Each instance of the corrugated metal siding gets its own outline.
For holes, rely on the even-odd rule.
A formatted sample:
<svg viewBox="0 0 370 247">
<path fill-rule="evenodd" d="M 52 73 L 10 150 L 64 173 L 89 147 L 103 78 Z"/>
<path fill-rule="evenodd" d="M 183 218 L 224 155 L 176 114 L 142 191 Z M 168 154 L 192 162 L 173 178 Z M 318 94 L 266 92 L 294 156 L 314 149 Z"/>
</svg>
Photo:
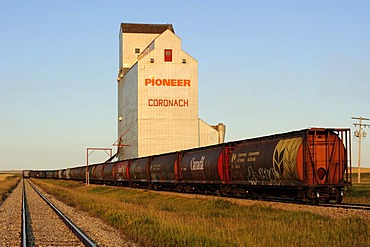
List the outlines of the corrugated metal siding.
<svg viewBox="0 0 370 247">
<path fill-rule="evenodd" d="M 139 55 L 135 53 L 135 48 L 139 48 L 141 53 L 159 34 L 137 33 L 138 34 L 132 33 L 124 33 L 121 38 L 120 45 L 121 49 L 120 58 L 120 65 L 124 68 L 129 68 L 134 65 L 137 61 L 137 55 Z"/>
<path fill-rule="evenodd" d="M 199 119 L 200 137 L 200 143 L 199 141 L 200 146 L 205 146 L 209 145 L 218 144 L 218 131 L 212 127 L 207 124 L 203 121 Z"/>
<path fill-rule="evenodd" d="M 154 40 L 154 49 L 139 57 L 138 62 L 125 75 L 123 79 L 119 81 L 119 116 L 122 116 L 122 120 L 119 124 L 119 136 L 128 130 L 123 138 L 123 142 L 131 146 L 124 147 L 119 159 L 140 157 L 181 150 L 218 143 L 218 132 L 205 124 L 200 124 L 198 118 L 198 62 L 188 54 L 181 49 L 181 39 L 169 30 L 158 36 L 147 36 L 147 34 L 122 34 L 122 40 L 133 46 L 127 49 L 132 50 L 143 42 L 149 43 Z M 145 79 L 171 79 L 190 80 L 190 86 L 157 86 L 145 85 Z M 184 102 L 182 106 L 151 106 L 148 100 L 162 100 Z M 164 49 L 172 49 L 172 62 L 164 62 Z M 124 53 L 129 44 L 124 43 L 122 53 Z M 145 35 L 145 41 L 142 40 Z"/>
<path fill-rule="evenodd" d="M 143 156 L 180 150 L 198 146 L 198 94 L 197 61 L 193 59 L 181 49 L 181 40 L 171 32 L 167 31 L 155 40 L 155 49 L 142 58 L 139 63 L 139 156 Z M 145 85 L 145 79 L 154 77 L 156 79 L 186 79 L 191 80 L 190 87 L 180 86 L 155 86 Z M 187 105 L 182 107 L 149 106 L 148 99 L 187 100 Z M 173 49 L 173 62 L 164 62 L 164 49 Z M 186 59 L 187 63 L 182 64 L 182 58 Z M 154 58 L 154 63 L 149 62 L 151 58 Z"/>
<path fill-rule="evenodd" d="M 127 131 L 127 132 L 123 137 L 123 143 L 131 146 L 123 148 L 122 156 L 128 158 L 137 157 L 138 153 L 138 94 L 137 66 L 136 64 L 124 78 L 124 80 L 119 82 L 119 116 L 122 116 L 122 121 L 119 121 L 119 131 L 120 135 Z"/>
</svg>

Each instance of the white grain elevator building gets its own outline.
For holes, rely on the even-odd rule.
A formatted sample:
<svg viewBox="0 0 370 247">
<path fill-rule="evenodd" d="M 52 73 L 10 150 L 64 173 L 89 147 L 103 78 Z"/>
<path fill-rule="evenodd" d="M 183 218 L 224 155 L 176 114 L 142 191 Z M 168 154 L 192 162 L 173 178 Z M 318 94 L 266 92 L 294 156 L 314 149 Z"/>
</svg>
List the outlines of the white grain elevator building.
<svg viewBox="0 0 370 247">
<path fill-rule="evenodd" d="M 121 146 L 118 153 L 118 160 L 140 157 L 205 146 L 224 142 L 225 132 L 225 127 L 222 123 L 211 127 L 198 117 L 198 62 L 191 56 L 182 50 L 181 40 L 175 33 L 172 24 L 144 24 L 122 23 L 120 28 L 119 43 L 118 103 L 118 136 Z"/>
</svg>

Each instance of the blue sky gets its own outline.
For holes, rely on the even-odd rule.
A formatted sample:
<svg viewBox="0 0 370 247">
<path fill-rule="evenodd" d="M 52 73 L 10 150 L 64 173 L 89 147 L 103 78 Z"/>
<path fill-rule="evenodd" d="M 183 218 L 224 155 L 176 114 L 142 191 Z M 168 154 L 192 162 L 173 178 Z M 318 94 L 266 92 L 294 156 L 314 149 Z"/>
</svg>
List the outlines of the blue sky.
<svg viewBox="0 0 370 247">
<path fill-rule="evenodd" d="M 216 1 L 0 1 L 0 105 L 0 169 L 41 169 L 70 167 L 85 164 L 87 147 L 111 147 L 117 137 L 117 101 L 118 35 L 120 22 L 143 23 L 173 23 L 177 35 L 182 39 L 183 49 L 199 61 L 199 117 L 210 124 L 225 123 L 227 127 L 226 140 L 236 140 L 312 127 L 345 127 L 354 130 L 352 116 L 370 117 L 370 1 L 323 1 Z M 368 137 L 363 140 L 362 155 L 362 166 L 370 166 L 370 141 Z M 96 152 L 90 156 L 90 162 L 98 162 L 107 159 L 106 153 Z M 353 165 L 357 167 L 357 150 L 358 140 L 353 138 Z"/>
</svg>

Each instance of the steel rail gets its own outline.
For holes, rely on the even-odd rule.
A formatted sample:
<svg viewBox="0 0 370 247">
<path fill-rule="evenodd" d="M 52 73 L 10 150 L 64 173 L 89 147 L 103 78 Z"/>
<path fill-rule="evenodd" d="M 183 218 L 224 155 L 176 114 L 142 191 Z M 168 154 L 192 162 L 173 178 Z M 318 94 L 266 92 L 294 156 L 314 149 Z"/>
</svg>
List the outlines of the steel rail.
<svg viewBox="0 0 370 247">
<path fill-rule="evenodd" d="M 339 208 L 357 210 L 370 210 L 370 205 L 368 204 L 347 203 L 339 203 L 341 204 L 335 203 L 328 203 L 322 202 L 320 201 L 317 205 L 313 205 L 308 202 L 300 201 L 296 201 L 291 199 L 281 198 L 263 198 L 265 199 L 259 198 L 247 198 L 250 199 L 259 201 L 272 202 L 276 202 L 293 204 L 302 205 L 307 205 L 319 207 L 324 207 Z"/>
<path fill-rule="evenodd" d="M 243 199 L 252 200 L 254 201 L 283 203 L 301 205 L 306 205 L 320 207 L 324 207 L 341 208 L 345 209 L 362 210 L 370 210 L 370 204 L 347 203 L 331 203 L 320 201 L 315 205 L 308 201 L 298 200 L 297 200 L 290 198 L 272 197 L 269 196 L 265 197 L 246 197 L 242 198 L 238 197 L 232 197 L 230 198 Z M 214 195 L 207 195 L 210 196 L 216 196 Z M 199 195 L 203 195 L 205 194 L 201 194 Z"/>
<path fill-rule="evenodd" d="M 364 211 L 370 210 L 370 204 L 347 203 L 339 203 L 341 204 L 335 203 L 329 203 L 321 202 L 321 200 L 318 204 L 314 205 L 308 202 L 297 200 L 285 198 L 276 198 L 269 197 L 265 198 L 247 198 L 245 199 L 252 200 L 268 202 L 274 202 L 291 204 L 302 205 L 307 205 L 319 207 L 341 208 L 345 209 L 360 210 L 366 210 Z"/>
<path fill-rule="evenodd" d="M 25 188 L 24 179 L 22 179 L 22 233 L 21 246 L 23 247 L 27 247 L 28 243 L 28 242 L 27 235 L 28 237 L 27 228 L 27 224 L 26 220 L 27 216 L 26 207 L 26 197 Z"/>
<path fill-rule="evenodd" d="M 30 185 L 39 195 L 56 213 L 63 221 L 72 231 L 83 243 L 85 246 L 92 247 L 98 247 L 98 245 L 92 240 L 80 229 L 66 216 L 54 205 L 43 195 L 39 192 L 35 186 L 29 181 L 27 179 L 27 181 Z"/>
<path fill-rule="evenodd" d="M 355 204 L 347 203 L 335 204 L 325 203 L 321 203 L 316 206 L 319 206 L 325 207 L 338 208 L 348 209 L 357 210 L 366 210 L 366 211 L 370 210 L 370 205 L 366 204 Z"/>
<path fill-rule="evenodd" d="M 335 203 L 328 203 L 322 202 L 320 201 L 317 205 L 313 205 L 308 202 L 300 201 L 296 201 L 291 199 L 281 198 L 248 198 L 246 199 L 252 200 L 268 202 L 273 202 L 284 203 L 300 205 L 307 205 L 319 207 L 338 208 L 348 209 L 357 210 L 363 210 L 367 211 L 370 210 L 370 204 L 366 204 L 348 203 L 339 203 L 341 204 Z"/>
</svg>

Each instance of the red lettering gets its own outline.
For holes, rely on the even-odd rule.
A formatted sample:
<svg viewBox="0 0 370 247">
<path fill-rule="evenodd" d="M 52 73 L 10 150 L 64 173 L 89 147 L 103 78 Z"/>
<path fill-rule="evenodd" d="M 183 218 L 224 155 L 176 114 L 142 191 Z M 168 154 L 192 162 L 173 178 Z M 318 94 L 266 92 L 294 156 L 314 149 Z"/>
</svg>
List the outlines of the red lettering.
<svg viewBox="0 0 370 247">
<path fill-rule="evenodd" d="M 184 86 L 189 86 L 190 88 L 190 80 L 184 79 Z"/>
<path fill-rule="evenodd" d="M 151 84 L 151 79 L 145 79 L 145 85 L 148 86 L 146 85 Z"/>
<path fill-rule="evenodd" d="M 154 77 L 151 79 L 147 78 L 146 80 L 145 78 L 145 86 L 150 86 L 148 85 L 155 86 L 179 86 L 190 87 L 191 85 L 191 80 L 189 79 L 154 79 Z"/>
<path fill-rule="evenodd" d="M 170 79 L 163 79 L 163 86 L 170 86 Z"/>
<path fill-rule="evenodd" d="M 148 99 L 148 106 L 153 107 L 151 106 L 158 107 L 188 107 L 189 105 L 189 103 L 187 99 Z"/>
<path fill-rule="evenodd" d="M 179 106 L 182 107 L 188 106 L 188 100 L 184 100 L 180 99 L 179 102 Z"/>
</svg>

